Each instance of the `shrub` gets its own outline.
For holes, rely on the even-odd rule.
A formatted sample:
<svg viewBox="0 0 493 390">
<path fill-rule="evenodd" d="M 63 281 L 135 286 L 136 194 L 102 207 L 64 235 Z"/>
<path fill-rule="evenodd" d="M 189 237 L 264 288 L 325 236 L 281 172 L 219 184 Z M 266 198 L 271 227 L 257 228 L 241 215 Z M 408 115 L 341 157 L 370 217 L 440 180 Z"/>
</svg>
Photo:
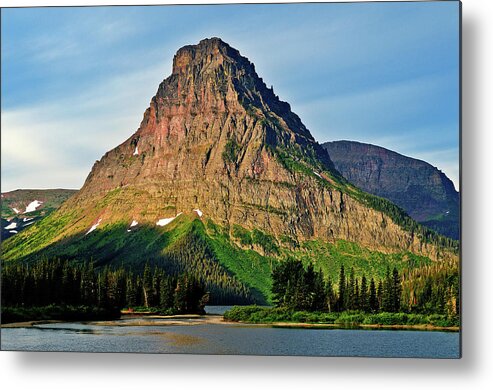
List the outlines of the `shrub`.
<svg viewBox="0 0 493 390">
<path fill-rule="evenodd" d="M 252 239 L 254 244 L 261 246 L 266 254 L 279 254 L 279 249 L 275 240 L 272 236 L 268 235 L 257 229 L 254 229 L 252 233 Z"/>
<path fill-rule="evenodd" d="M 253 243 L 252 236 L 250 232 L 246 229 L 238 225 L 234 225 L 232 233 L 235 238 L 239 239 L 241 244 L 244 245 L 252 245 Z"/>
<path fill-rule="evenodd" d="M 237 159 L 240 148 L 238 144 L 235 140 L 231 139 L 230 139 L 226 142 L 222 156 L 224 161 L 229 164 L 231 163 L 235 163 Z"/>
<path fill-rule="evenodd" d="M 336 324 L 358 324 L 363 322 L 365 317 L 363 313 L 345 312 L 344 312 L 340 314 L 340 315 L 335 321 Z"/>
</svg>

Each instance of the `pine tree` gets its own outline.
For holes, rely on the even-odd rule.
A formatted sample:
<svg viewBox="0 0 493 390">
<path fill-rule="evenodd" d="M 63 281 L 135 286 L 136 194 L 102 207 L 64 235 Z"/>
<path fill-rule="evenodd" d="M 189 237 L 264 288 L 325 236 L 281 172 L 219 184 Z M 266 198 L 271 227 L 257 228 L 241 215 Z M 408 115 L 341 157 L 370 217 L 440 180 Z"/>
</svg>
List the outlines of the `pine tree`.
<svg viewBox="0 0 493 390">
<path fill-rule="evenodd" d="M 346 293 L 346 281 L 344 267 L 342 264 L 340 268 L 339 281 L 339 288 L 338 301 L 338 305 L 337 310 L 340 311 L 344 311 L 345 309 Z"/>
<path fill-rule="evenodd" d="M 335 293 L 333 289 L 333 285 L 331 280 L 330 277 L 329 278 L 326 285 L 326 305 L 329 312 L 334 312 L 337 308 L 337 299 Z"/>
<path fill-rule="evenodd" d="M 392 289 L 391 293 L 392 301 L 391 307 L 393 312 L 399 312 L 401 307 L 401 296 L 402 292 L 401 287 L 401 280 L 397 269 L 394 267 L 392 275 Z"/>
<path fill-rule="evenodd" d="M 379 311 L 379 301 L 377 293 L 375 286 L 375 282 L 373 278 L 372 278 L 370 282 L 369 299 L 369 307 L 370 311 L 374 313 Z M 379 288 L 380 290 L 380 286 L 379 284 Z"/>
<path fill-rule="evenodd" d="M 360 309 L 365 312 L 369 312 L 368 292 L 367 281 L 365 275 L 363 275 L 361 280 L 360 297 Z"/>
<path fill-rule="evenodd" d="M 354 268 L 351 268 L 350 273 L 350 275 L 347 281 L 346 288 L 346 299 L 345 306 L 347 310 L 354 310 L 355 308 L 355 279 Z"/>
<path fill-rule="evenodd" d="M 379 280 L 378 286 L 377 289 L 377 293 L 378 307 L 380 311 L 382 309 L 383 295 L 383 285 L 382 280 Z"/>
<path fill-rule="evenodd" d="M 354 308 L 355 310 L 359 310 L 360 308 L 360 292 L 358 279 L 356 277 L 355 281 L 355 285 L 354 304 Z"/>
<path fill-rule="evenodd" d="M 143 279 L 143 292 L 144 306 L 149 308 L 151 300 L 152 282 L 152 276 L 150 268 L 148 263 L 146 263 L 144 268 Z"/>
<path fill-rule="evenodd" d="M 392 312 L 393 310 L 393 305 L 394 301 L 393 294 L 394 288 L 392 279 L 390 274 L 390 270 L 388 266 L 387 269 L 385 277 L 383 282 L 382 301 L 381 307 L 383 312 Z"/>
<path fill-rule="evenodd" d="M 131 274 L 127 276 L 126 281 L 126 305 L 130 308 L 136 306 L 136 289 L 132 274 Z"/>
<path fill-rule="evenodd" d="M 313 291 L 314 295 L 313 303 L 311 309 L 311 310 L 318 311 L 327 310 L 327 299 L 326 295 L 325 288 L 324 278 L 322 270 L 319 270 L 316 275 L 314 287 Z"/>
</svg>

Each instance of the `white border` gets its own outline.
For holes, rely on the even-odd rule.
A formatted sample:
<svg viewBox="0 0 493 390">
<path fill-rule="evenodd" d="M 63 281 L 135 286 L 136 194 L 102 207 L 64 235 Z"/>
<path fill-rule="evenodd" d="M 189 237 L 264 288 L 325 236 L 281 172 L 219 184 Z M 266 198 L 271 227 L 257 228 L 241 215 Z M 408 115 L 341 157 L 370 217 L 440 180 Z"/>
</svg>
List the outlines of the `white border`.
<svg viewBox="0 0 493 390">
<path fill-rule="evenodd" d="M 493 260 L 490 234 L 493 221 L 493 162 L 492 83 L 493 55 L 491 47 L 493 41 L 492 0 L 463 0 L 463 164 L 461 189 L 463 198 L 463 360 L 435 360 L 340 358 L 320 358 L 216 356 L 48 353 L 26 353 L 0 352 L 0 386 L 4 388 L 27 389 L 129 389 L 156 388 L 205 389 L 374 389 L 438 389 L 488 389 L 493 382 L 493 332 L 489 329 L 493 323 L 492 312 Z M 162 4 L 167 2 L 152 0 L 84 1 L 44 0 L 40 1 L 2 0 L 1 6 L 126 4 Z M 201 1 L 182 1 L 171 3 L 197 3 Z M 216 0 L 215 3 L 232 2 Z"/>
</svg>

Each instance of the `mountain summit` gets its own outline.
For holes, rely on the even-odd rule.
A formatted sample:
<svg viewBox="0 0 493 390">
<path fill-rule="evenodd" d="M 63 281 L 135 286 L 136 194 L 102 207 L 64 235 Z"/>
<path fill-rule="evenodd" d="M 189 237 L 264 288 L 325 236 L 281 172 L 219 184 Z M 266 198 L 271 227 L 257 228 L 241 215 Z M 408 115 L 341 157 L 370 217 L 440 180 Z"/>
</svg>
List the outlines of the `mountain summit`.
<svg viewBox="0 0 493 390">
<path fill-rule="evenodd" d="M 388 253 L 407 252 L 429 257 L 433 260 L 456 258 L 455 244 L 419 226 L 398 207 L 389 202 L 366 193 L 348 183 L 335 168 L 326 150 L 319 145 L 287 103 L 280 100 L 256 73 L 254 65 L 236 50 L 216 37 L 179 49 L 174 58 L 172 74 L 161 83 L 137 131 L 123 143 L 108 152 L 94 165 L 81 190 L 41 223 L 9 240 L 4 247 L 4 259 L 32 259 L 46 252 L 69 258 L 80 258 L 82 253 L 104 264 L 123 261 L 140 264 L 149 259 L 163 264 L 176 258 L 169 255 L 170 247 L 185 230 L 180 228 L 182 223 L 193 221 L 195 227 L 188 233 L 204 237 L 215 232 L 245 250 L 251 249 L 262 254 L 280 255 L 283 247 L 292 248 L 313 240 L 324 242 L 350 241 L 369 249 Z M 231 253 L 223 259 L 230 273 L 237 265 Z M 204 259 L 220 247 L 218 243 L 201 252 Z M 240 270 L 255 269 L 254 263 L 241 265 Z M 187 244 L 183 240 L 180 251 L 182 258 Z"/>
</svg>

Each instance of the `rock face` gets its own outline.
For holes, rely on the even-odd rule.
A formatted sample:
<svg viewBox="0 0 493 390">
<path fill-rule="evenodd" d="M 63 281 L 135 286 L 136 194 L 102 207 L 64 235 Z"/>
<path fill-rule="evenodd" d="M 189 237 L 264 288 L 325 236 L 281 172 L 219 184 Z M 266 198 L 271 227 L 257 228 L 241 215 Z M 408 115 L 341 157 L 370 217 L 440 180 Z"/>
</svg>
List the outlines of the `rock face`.
<svg viewBox="0 0 493 390">
<path fill-rule="evenodd" d="M 197 45 L 182 47 L 174 56 L 172 74 L 161 83 L 146 112 L 138 130 L 129 138 L 95 163 L 81 190 L 61 207 L 54 218 L 69 222 L 42 241 L 32 238 L 30 251 L 69 237 L 82 237 L 95 223 L 101 230 L 107 225 L 137 221 L 142 225 L 156 226 L 157 222 L 183 213 L 227 227 L 237 224 L 249 229 L 259 229 L 279 239 L 285 235 L 297 241 L 316 239 L 332 241 L 342 239 L 356 242 L 368 248 L 389 252 L 409 250 L 436 259 L 453 256 L 452 252 L 422 240 L 417 232 L 400 226 L 388 213 L 374 209 L 362 200 L 362 192 L 345 181 L 335 169 L 326 151 L 315 141 L 298 116 L 291 111 L 289 104 L 281 101 L 256 73 L 253 64 L 236 50 L 217 38 L 203 40 Z"/>
<path fill-rule="evenodd" d="M 460 204 L 459 195 L 450 179 L 442 172 L 426 162 L 405 156 L 378 146 L 351 141 L 326 142 L 323 146 L 327 150 L 338 171 L 351 183 L 367 192 L 390 200 L 405 210 L 411 217 L 438 232 L 454 239 L 459 239 L 460 214 L 459 210 Z"/>
</svg>

